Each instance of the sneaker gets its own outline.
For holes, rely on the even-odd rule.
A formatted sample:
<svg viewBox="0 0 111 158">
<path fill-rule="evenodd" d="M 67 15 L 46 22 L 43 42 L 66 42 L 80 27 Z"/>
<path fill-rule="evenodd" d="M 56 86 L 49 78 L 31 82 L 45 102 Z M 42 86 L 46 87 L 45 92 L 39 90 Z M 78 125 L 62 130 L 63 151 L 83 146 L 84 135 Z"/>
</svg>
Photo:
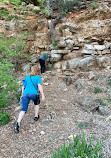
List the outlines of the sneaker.
<svg viewBox="0 0 111 158">
<path fill-rule="evenodd" d="M 15 133 L 19 133 L 19 127 L 18 123 L 14 123 L 14 131 Z"/>
<path fill-rule="evenodd" d="M 39 117 L 39 114 L 38 117 L 34 117 L 34 120 L 37 121 L 38 121 Z"/>
</svg>

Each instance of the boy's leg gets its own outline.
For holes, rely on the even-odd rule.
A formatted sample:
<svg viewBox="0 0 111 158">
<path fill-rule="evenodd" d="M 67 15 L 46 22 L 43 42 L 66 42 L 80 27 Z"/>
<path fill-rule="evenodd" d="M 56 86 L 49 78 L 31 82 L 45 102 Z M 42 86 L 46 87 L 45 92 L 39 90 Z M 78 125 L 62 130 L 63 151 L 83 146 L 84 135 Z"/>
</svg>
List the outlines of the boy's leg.
<svg viewBox="0 0 111 158">
<path fill-rule="evenodd" d="M 34 120 L 37 121 L 39 118 L 39 108 L 40 100 L 40 96 L 38 95 L 36 95 L 34 99 L 33 99 L 35 107 L 34 106 L 35 114 Z"/>
<path fill-rule="evenodd" d="M 25 114 L 25 111 L 20 111 L 19 116 L 17 121 L 20 127 L 20 123 L 23 118 Z"/>
<path fill-rule="evenodd" d="M 46 72 L 45 71 L 45 61 L 43 64 L 42 73 Z"/>
<path fill-rule="evenodd" d="M 35 117 L 38 116 L 39 110 L 39 105 L 35 105 Z"/>
<path fill-rule="evenodd" d="M 41 59 L 39 59 L 40 64 L 41 68 L 41 74 L 45 72 L 45 61 Z"/>
<path fill-rule="evenodd" d="M 41 59 L 39 59 L 39 61 L 41 69 L 41 75 L 43 72 L 43 60 Z"/>
<path fill-rule="evenodd" d="M 30 102 L 30 99 L 25 96 L 25 98 L 23 95 L 23 103 L 22 108 L 19 114 L 17 121 L 14 125 L 14 129 L 15 133 L 19 133 L 19 129 L 20 123 L 24 116 L 24 115 L 27 111 L 29 102 Z"/>
<path fill-rule="evenodd" d="M 19 131 L 20 123 L 25 113 L 25 111 L 21 111 L 19 114 L 19 115 L 18 119 L 16 123 L 14 123 L 14 129 L 15 133 L 19 133 Z"/>
</svg>

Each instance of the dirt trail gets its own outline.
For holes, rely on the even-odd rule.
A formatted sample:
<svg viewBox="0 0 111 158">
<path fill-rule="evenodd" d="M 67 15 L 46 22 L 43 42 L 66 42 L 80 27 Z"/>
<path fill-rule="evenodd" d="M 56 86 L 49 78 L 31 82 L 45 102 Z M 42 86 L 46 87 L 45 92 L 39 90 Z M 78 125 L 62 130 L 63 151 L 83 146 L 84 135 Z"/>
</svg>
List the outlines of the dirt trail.
<svg viewBox="0 0 111 158">
<path fill-rule="evenodd" d="M 41 103 L 40 110 L 40 119 L 38 122 L 34 122 L 33 118 L 34 116 L 33 106 L 31 102 L 28 111 L 21 124 L 20 130 L 20 134 L 15 134 L 13 130 L 13 124 L 18 116 L 19 111 L 15 111 L 16 105 L 12 105 L 10 108 L 11 112 L 11 122 L 5 126 L 0 127 L 0 158 L 47 158 L 51 156 L 51 149 L 57 149 L 60 145 L 64 143 L 64 142 L 69 143 L 68 137 L 73 134 L 78 135 L 84 131 L 86 138 L 94 137 L 96 143 L 96 140 L 103 140 L 104 144 L 103 152 L 105 153 L 104 158 L 111 158 L 111 121 L 106 121 L 106 116 L 102 116 L 95 112 L 96 113 L 87 112 L 80 108 L 75 102 L 76 98 L 78 97 L 78 93 L 73 83 L 69 86 L 62 88 L 58 88 L 59 84 L 63 81 L 60 73 L 54 72 L 47 72 L 43 78 L 43 83 L 49 83 L 43 86 L 46 98 L 45 103 Z M 88 123 L 87 126 L 80 128 L 78 124 L 82 121 L 86 121 Z M 45 135 L 41 135 L 41 131 L 45 131 Z"/>
</svg>

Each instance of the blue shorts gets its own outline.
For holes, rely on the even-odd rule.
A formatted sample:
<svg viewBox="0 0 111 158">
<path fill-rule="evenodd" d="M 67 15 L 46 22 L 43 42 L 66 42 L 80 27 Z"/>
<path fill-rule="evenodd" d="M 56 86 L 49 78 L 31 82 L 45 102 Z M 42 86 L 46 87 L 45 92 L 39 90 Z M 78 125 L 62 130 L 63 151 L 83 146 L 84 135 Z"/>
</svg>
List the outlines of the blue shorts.
<svg viewBox="0 0 111 158">
<path fill-rule="evenodd" d="M 23 111 L 27 112 L 28 107 L 30 100 L 33 100 L 34 104 L 35 105 L 39 105 L 40 103 L 40 99 L 39 95 L 35 94 L 23 94 L 22 101 L 23 105 L 22 103 L 22 107 L 21 111 Z"/>
</svg>

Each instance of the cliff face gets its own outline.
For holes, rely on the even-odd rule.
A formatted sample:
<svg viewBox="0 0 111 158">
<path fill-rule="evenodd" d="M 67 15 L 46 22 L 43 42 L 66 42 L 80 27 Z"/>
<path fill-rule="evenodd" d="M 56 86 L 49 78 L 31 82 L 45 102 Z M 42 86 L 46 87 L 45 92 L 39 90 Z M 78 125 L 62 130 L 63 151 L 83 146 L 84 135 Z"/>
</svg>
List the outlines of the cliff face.
<svg viewBox="0 0 111 158">
<path fill-rule="evenodd" d="M 0 5 L 1 9 L 9 10 L 13 16 L 17 15 L 20 19 L 15 19 L 15 18 L 7 22 L 5 18 L 0 20 L 0 32 L 4 32 L 6 34 L 10 37 L 17 37 L 22 32 L 27 32 L 31 34 L 27 40 L 28 44 L 29 42 L 29 47 L 28 51 L 32 56 L 32 60 L 29 67 L 33 65 L 37 60 L 38 56 L 45 51 L 51 51 L 51 60 L 55 63 L 54 66 L 57 69 L 61 69 L 63 70 L 80 68 L 85 69 L 89 69 L 95 66 L 101 67 L 105 67 L 110 66 L 111 42 L 111 5 L 110 1 L 103 1 L 97 3 L 97 9 L 92 9 L 91 3 L 89 9 L 82 9 L 73 13 L 70 13 L 62 18 L 60 24 L 56 25 L 55 29 L 57 34 L 58 42 L 51 41 L 50 32 L 49 26 L 51 21 L 42 16 L 41 12 L 37 13 L 33 12 L 30 5 L 26 6 L 25 5 L 26 9 L 21 11 L 20 8 L 15 12 L 9 6 L 3 5 L 1 2 Z M 23 65 L 22 70 L 26 71 Z M 25 16 L 27 12 L 28 16 Z"/>
</svg>

